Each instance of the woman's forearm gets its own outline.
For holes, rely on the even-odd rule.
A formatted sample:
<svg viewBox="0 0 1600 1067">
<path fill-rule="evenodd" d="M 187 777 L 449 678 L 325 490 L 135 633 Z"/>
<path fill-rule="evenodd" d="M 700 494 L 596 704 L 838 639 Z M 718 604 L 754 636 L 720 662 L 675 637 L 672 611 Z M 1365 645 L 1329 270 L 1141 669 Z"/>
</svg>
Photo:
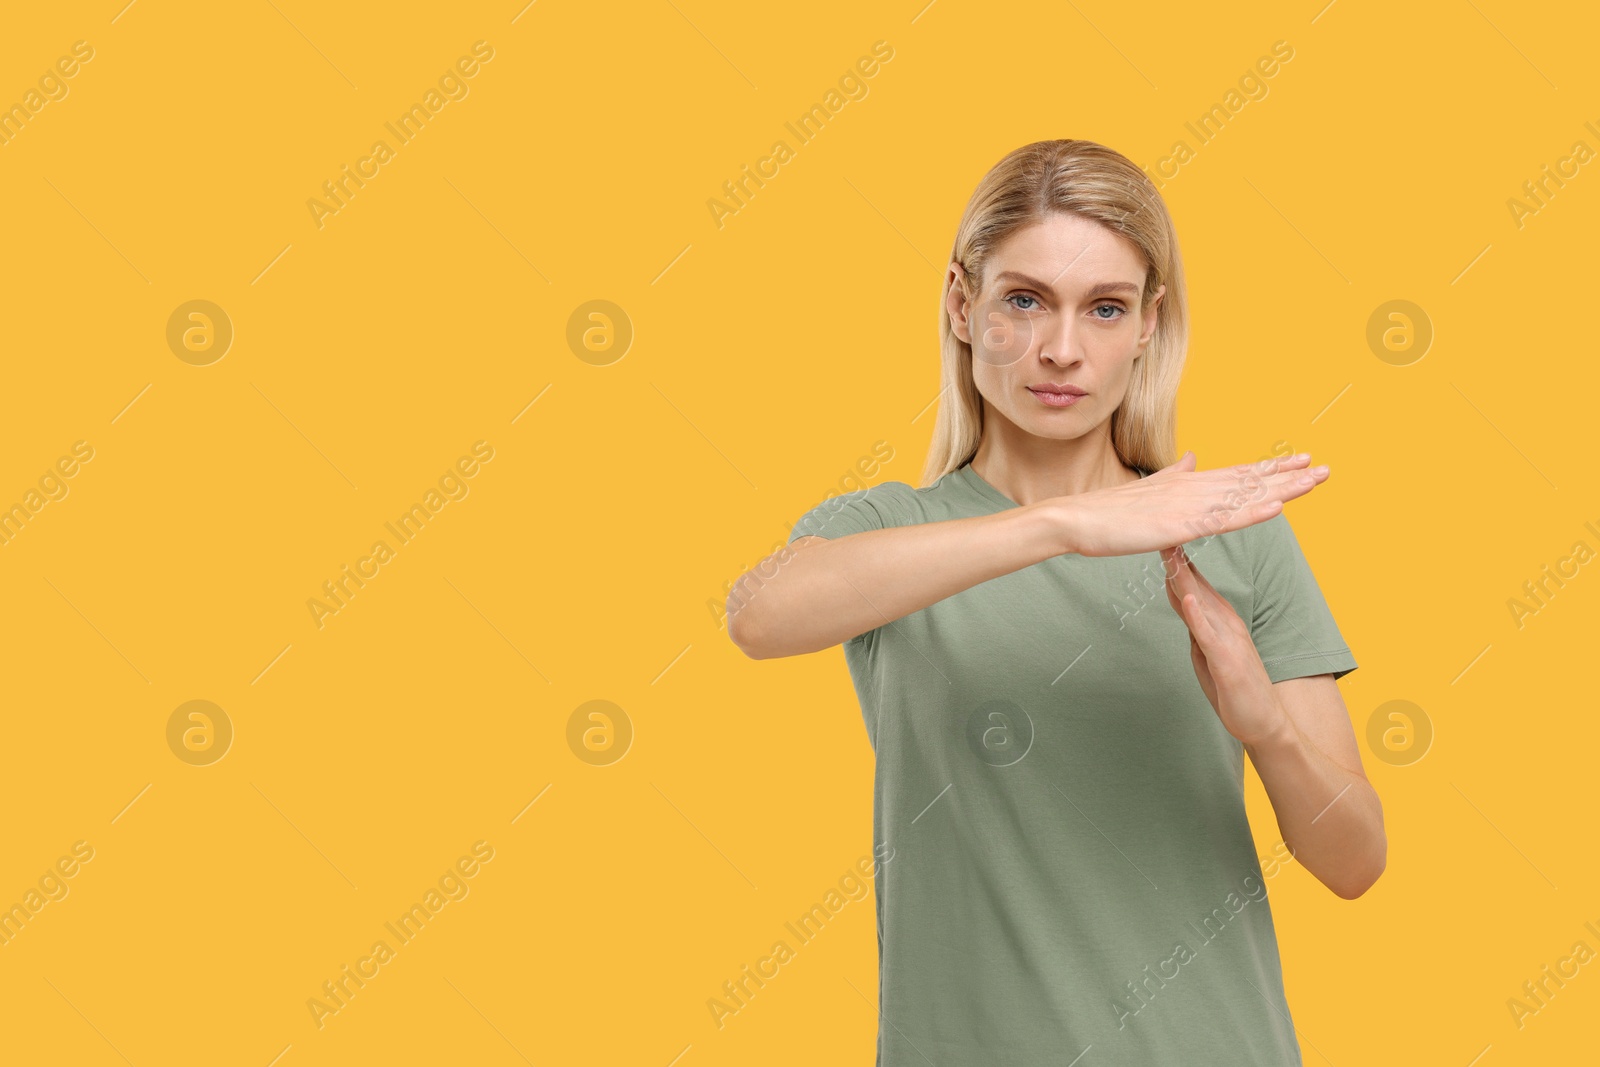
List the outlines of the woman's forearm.
<svg viewBox="0 0 1600 1067">
<path fill-rule="evenodd" d="M 1357 898 L 1379 878 L 1386 864 L 1387 845 L 1381 802 L 1367 778 L 1335 763 L 1285 713 L 1281 730 L 1271 739 L 1245 747 L 1270 797 L 1283 838 L 1297 861 L 1341 898 Z"/>
<path fill-rule="evenodd" d="M 762 659 L 816 652 L 922 609 L 967 588 L 1069 551 L 1066 509 L 1057 501 L 1044 501 L 987 515 L 866 531 L 832 539 L 804 536 L 765 558 L 736 582 L 727 600 L 729 637 L 751 658 Z"/>
</svg>

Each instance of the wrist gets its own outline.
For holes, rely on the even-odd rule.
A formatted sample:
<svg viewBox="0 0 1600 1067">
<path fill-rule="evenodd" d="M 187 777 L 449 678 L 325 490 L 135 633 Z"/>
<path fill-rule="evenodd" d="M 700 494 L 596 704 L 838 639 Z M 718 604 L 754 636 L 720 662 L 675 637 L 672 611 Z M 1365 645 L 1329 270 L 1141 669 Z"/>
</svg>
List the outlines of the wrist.
<svg viewBox="0 0 1600 1067">
<path fill-rule="evenodd" d="M 1021 546 L 1027 566 L 1073 551 L 1070 524 L 1058 501 L 1048 500 L 1009 509 L 1001 513 L 1006 522 L 1013 525 L 1014 532 L 1005 535 L 1008 544 Z"/>
<path fill-rule="evenodd" d="M 1297 747 L 1301 741 L 1300 731 L 1292 718 L 1279 702 L 1273 701 L 1278 713 L 1277 721 L 1268 733 L 1258 738 L 1248 746 L 1253 752 L 1269 754 L 1275 751 L 1286 751 Z"/>
<path fill-rule="evenodd" d="M 1070 498 L 1055 498 L 1032 505 L 1040 511 L 1042 524 L 1045 528 L 1052 555 L 1081 554 L 1081 529 L 1079 521 L 1080 511 Z"/>
</svg>

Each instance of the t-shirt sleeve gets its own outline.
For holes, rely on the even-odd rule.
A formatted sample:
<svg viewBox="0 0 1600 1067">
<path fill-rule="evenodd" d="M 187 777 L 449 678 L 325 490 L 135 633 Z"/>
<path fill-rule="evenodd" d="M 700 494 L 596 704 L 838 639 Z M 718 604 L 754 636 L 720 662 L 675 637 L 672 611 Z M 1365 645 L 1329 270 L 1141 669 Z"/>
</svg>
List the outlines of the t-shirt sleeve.
<svg viewBox="0 0 1600 1067">
<path fill-rule="evenodd" d="M 1328 673 L 1339 679 L 1358 666 L 1331 613 L 1285 513 L 1281 512 L 1269 519 L 1246 528 L 1251 535 L 1252 579 L 1255 590 L 1250 627 L 1255 646 L 1271 681 Z"/>
<path fill-rule="evenodd" d="M 908 524 L 905 509 L 906 494 L 915 492 L 910 485 L 900 482 L 887 482 L 868 488 L 826 498 L 811 509 L 796 522 L 788 538 L 789 544 L 804 535 L 813 535 L 831 539 L 862 532 Z"/>
</svg>

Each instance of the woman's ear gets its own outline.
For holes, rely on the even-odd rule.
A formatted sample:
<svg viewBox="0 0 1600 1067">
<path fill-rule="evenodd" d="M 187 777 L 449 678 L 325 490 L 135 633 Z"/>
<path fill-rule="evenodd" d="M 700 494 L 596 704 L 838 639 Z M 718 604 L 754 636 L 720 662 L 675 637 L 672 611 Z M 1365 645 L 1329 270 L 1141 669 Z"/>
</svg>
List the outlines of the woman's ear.
<svg viewBox="0 0 1600 1067">
<path fill-rule="evenodd" d="M 1142 323 L 1143 329 L 1138 344 L 1141 350 L 1147 345 L 1155 330 L 1157 323 L 1157 310 L 1166 289 L 1165 283 L 1158 289 L 1142 313 Z"/>
<path fill-rule="evenodd" d="M 951 321 L 952 331 L 960 340 L 969 345 L 972 343 L 968 312 L 969 303 L 966 293 L 966 273 L 958 262 L 952 260 L 947 275 L 946 308 Z"/>
</svg>

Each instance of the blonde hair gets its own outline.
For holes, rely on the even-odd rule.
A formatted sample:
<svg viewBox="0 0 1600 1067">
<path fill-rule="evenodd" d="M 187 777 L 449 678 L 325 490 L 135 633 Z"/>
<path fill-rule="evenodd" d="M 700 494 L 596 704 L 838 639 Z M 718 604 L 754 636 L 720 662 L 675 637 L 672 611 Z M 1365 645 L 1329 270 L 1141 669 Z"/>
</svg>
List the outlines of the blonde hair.
<svg viewBox="0 0 1600 1067">
<path fill-rule="evenodd" d="M 1126 395 L 1111 418 L 1111 441 L 1118 458 L 1125 464 L 1151 472 L 1174 462 L 1177 389 L 1187 350 L 1187 307 L 1181 259 L 1172 219 L 1152 182 L 1133 162 L 1114 150 L 1087 140 L 1051 140 L 1032 143 L 1012 151 L 984 176 L 968 202 L 954 240 L 951 259 L 962 266 L 968 280 L 963 292 L 973 301 L 981 294 L 988 261 L 993 251 L 1017 230 L 1043 220 L 1050 213 L 1066 213 L 1099 223 L 1131 242 L 1148 264 L 1141 305 L 1146 306 L 1163 283 L 1168 287 L 1157 310 L 1155 331 L 1142 356 L 1134 364 Z M 971 460 L 981 440 L 983 407 L 972 373 L 972 347 L 954 334 L 947 304 L 950 273 L 940 294 L 941 397 L 923 475 L 924 487 Z"/>
</svg>

